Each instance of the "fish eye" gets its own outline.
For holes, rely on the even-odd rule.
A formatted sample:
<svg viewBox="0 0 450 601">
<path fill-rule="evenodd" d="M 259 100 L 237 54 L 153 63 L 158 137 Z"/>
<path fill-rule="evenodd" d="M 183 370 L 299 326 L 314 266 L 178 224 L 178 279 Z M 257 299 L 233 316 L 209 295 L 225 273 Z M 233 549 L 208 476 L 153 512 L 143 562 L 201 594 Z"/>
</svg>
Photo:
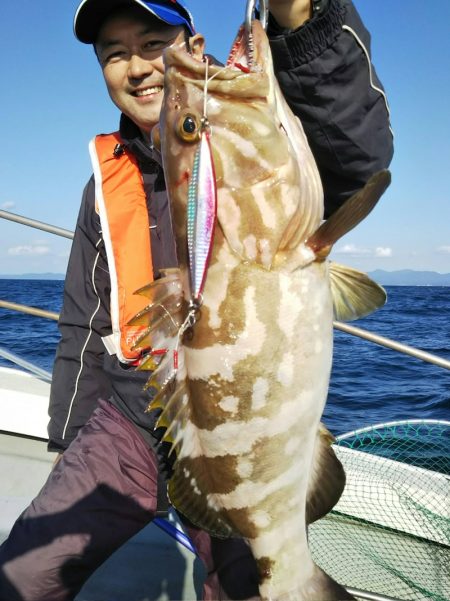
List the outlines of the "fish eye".
<svg viewBox="0 0 450 601">
<path fill-rule="evenodd" d="M 183 122 L 183 131 L 188 134 L 190 134 L 194 133 L 196 128 L 196 124 L 194 118 L 191 116 L 187 116 Z"/>
<path fill-rule="evenodd" d="M 183 141 L 188 142 L 195 142 L 199 140 L 200 136 L 200 124 L 199 119 L 194 115 L 190 114 L 186 114 L 181 116 L 178 123 L 177 132 L 179 136 Z"/>
</svg>

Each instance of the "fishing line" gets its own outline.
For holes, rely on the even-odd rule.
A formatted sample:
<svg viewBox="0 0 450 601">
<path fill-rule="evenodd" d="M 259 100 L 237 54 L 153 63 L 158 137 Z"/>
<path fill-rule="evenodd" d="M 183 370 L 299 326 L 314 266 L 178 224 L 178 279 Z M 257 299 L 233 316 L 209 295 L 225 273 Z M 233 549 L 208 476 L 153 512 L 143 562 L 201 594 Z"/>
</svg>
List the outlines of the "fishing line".
<svg viewBox="0 0 450 601">
<path fill-rule="evenodd" d="M 203 115 L 203 119 L 205 126 L 208 122 L 207 113 L 208 88 L 209 83 L 216 77 L 224 71 L 230 68 L 229 66 L 225 66 L 221 68 L 215 73 L 210 77 L 208 77 L 209 73 L 209 63 L 207 58 L 205 58 L 205 71 L 204 94 Z"/>
<path fill-rule="evenodd" d="M 207 122 L 207 107 L 208 91 L 208 87 L 209 79 L 208 81 L 209 67 L 209 63 L 207 57 L 205 60 L 205 72 L 204 93 L 203 114 L 203 118 L 204 122 Z"/>
<path fill-rule="evenodd" d="M 179 326 L 174 319 L 172 315 L 163 304 L 159 303 L 157 306 L 163 309 L 163 310 L 169 318 L 171 321 L 175 329 Z"/>
</svg>

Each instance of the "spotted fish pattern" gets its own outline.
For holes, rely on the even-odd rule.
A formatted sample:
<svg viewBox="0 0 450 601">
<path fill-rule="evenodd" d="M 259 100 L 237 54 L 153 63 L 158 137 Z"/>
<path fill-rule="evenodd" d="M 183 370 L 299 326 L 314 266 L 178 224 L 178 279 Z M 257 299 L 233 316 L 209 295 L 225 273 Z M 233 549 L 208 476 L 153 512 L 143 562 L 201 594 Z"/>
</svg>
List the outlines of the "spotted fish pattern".
<svg viewBox="0 0 450 601">
<path fill-rule="evenodd" d="M 194 523 L 219 537 L 240 536 L 248 542 L 259 569 L 261 599 L 322 601 L 354 598 L 313 563 L 307 540 L 307 524 L 327 513 L 339 499 L 346 478 L 331 448 L 332 437 L 320 423 L 327 395 L 332 359 L 332 321 L 335 316 L 354 318 L 384 304 L 384 291 L 358 272 L 340 267 L 334 269 L 326 258 L 334 241 L 363 218 L 388 184 L 386 172 L 377 178 L 333 221 L 323 223 L 323 193 L 319 174 L 301 125 L 285 103 L 274 75 L 268 39 L 258 21 L 253 23 L 251 40 L 241 29 L 225 68 L 198 62 L 181 49 L 171 48 L 166 51 L 165 99 L 161 119 L 161 149 L 172 210 L 180 267 L 140 292 L 151 298 L 148 308 L 135 319 L 149 324 L 140 344 L 154 347 L 140 368 L 154 370 L 148 384 L 154 395 L 148 411 L 160 411 L 159 426 L 166 429 L 165 439 L 171 443 L 176 457 L 173 476 L 169 483 L 169 497 L 174 506 Z M 214 164 L 217 199 L 217 218 L 200 308 L 188 314 L 192 296 L 186 227 L 189 187 L 198 146 L 206 126 Z"/>
</svg>

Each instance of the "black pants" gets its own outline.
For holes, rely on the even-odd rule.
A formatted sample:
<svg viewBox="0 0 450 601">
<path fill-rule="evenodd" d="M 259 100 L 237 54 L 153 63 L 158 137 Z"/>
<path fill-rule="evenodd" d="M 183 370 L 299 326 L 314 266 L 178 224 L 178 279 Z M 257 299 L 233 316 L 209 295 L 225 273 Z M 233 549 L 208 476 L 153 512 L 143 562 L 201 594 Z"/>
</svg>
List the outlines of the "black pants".
<svg viewBox="0 0 450 601">
<path fill-rule="evenodd" d="M 155 515 L 157 495 L 157 461 L 153 451 L 148 447 L 135 428 L 119 411 L 107 402 L 102 402 L 52 471 L 42 490 L 16 522 L 8 538 L 0 548 L 0 601 L 68 601 L 74 598 L 90 575 L 116 550 L 151 521 Z M 187 527 L 187 531 L 205 565 L 208 575 L 204 585 L 203 598 L 209 601 L 216 599 L 246 599 L 258 594 L 255 564 L 246 543 L 236 540 L 220 541 L 193 527 Z"/>
</svg>

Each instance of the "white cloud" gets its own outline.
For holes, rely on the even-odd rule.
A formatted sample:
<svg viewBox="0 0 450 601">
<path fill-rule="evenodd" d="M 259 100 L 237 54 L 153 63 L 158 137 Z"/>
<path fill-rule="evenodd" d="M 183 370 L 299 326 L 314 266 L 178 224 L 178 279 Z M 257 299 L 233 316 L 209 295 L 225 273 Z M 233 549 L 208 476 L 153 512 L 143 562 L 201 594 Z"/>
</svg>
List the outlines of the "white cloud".
<svg viewBox="0 0 450 601">
<path fill-rule="evenodd" d="M 437 251 L 441 253 L 450 254 L 450 246 L 447 246 L 445 245 L 438 248 Z"/>
<path fill-rule="evenodd" d="M 14 208 L 16 206 L 14 202 L 11 201 L 7 201 L 0 205 L 1 210 L 2 209 L 7 210 Z"/>
<path fill-rule="evenodd" d="M 393 253 L 392 249 L 388 247 L 378 247 L 374 249 L 359 247 L 354 244 L 349 243 L 334 251 L 337 254 L 345 255 L 353 257 L 371 257 L 382 258 L 391 257 Z"/>
<path fill-rule="evenodd" d="M 340 254 L 342 254 L 354 256 L 358 256 L 371 254 L 370 250 L 364 248 L 360 248 L 356 246 L 353 244 L 347 244 L 342 247 L 338 249 L 335 250 L 335 253 Z"/>
<path fill-rule="evenodd" d="M 391 257 L 393 253 L 392 254 L 392 249 L 388 247 L 377 247 L 375 250 L 375 256 L 379 258 L 384 258 Z"/>
<path fill-rule="evenodd" d="M 8 251 L 8 255 L 17 256 L 39 256 L 46 255 L 50 253 L 50 247 L 40 244 L 35 244 L 33 245 L 21 245 L 9 248 Z"/>
</svg>

